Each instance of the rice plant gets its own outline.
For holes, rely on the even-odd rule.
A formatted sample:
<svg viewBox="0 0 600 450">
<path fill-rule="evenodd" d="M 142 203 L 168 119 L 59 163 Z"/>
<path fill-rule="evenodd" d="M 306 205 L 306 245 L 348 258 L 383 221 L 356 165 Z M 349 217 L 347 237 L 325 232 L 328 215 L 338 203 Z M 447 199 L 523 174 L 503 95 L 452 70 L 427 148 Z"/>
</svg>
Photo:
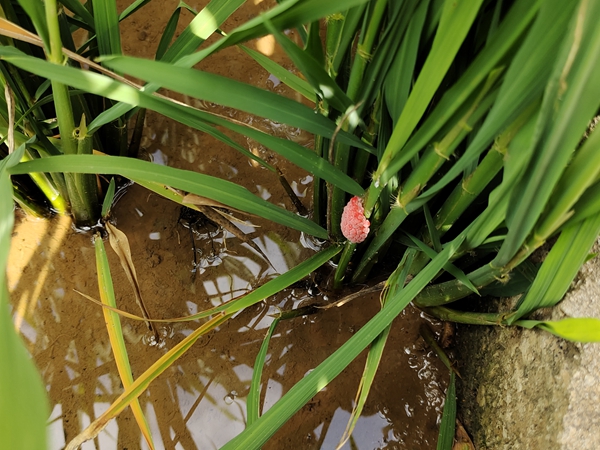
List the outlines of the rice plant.
<svg viewBox="0 0 600 450">
<path fill-rule="evenodd" d="M 183 204 L 186 192 L 262 217 L 328 241 L 327 246 L 310 259 L 244 297 L 181 320 L 208 318 L 205 324 L 134 381 L 124 364 L 124 393 L 69 448 L 95 436 L 115 415 L 134 402 L 146 386 L 202 335 L 228 319 L 233 313 L 269 297 L 333 258 L 337 265 L 333 286 L 368 284 L 374 272 L 387 274 L 379 313 L 260 417 L 255 407 L 260 391 L 261 355 L 257 357 L 246 429 L 223 448 L 260 448 L 282 425 L 369 346 L 369 362 L 353 418 L 360 415 L 393 319 L 411 302 L 437 318 L 463 323 L 536 327 L 570 340 L 600 341 L 600 322 L 596 319 L 565 319 L 557 322 L 527 320 L 530 312 L 559 303 L 600 232 L 598 184 L 600 134 L 590 125 L 600 106 L 600 3 L 592 1 L 374 0 L 285 0 L 263 14 L 226 33 L 219 28 L 244 0 L 212 0 L 172 44 L 172 29 L 167 29 L 155 61 L 122 55 L 119 40 L 119 19 L 146 3 L 139 0 L 119 16 L 113 2 L 61 2 L 70 13 L 56 15 L 56 2 L 20 1 L 38 38 L 16 28 L 5 4 L 6 18 L 0 55 L 7 95 L 2 110 L 7 149 L 1 168 L 3 199 L 20 193 L 8 180 L 19 175 L 43 176 L 71 205 L 75 217 L 94 217 L 88 199 L 95 201 L 96 174 L 120 175 Z M 311 218 L 291 213 L 228 181 L 120 156 L 91 155 L 99 131 L 143 108 L 152 110 L 221 140 L 270 170 L 275 169 L 229 137 L 245 135 L 315 176 Z M 313 107 L 259 88 L 193 68 L 198 63 L 231 46 L 238 46 L 276 77 L 310 101 Z M 315 135 L 313 149 L 156 94 L 159 87 L 306 130 Z M 464 297 L 517 290 L 523 294 L 515 309 L 485 314 L 451 305 Z M 298 77 L 261 54 L 244 47 L 244 42 L 271 33 L 303 77 Z M 37 77 L 42 94 L 50 87 L 57 120 L 48 122 L 43 107 L 26 96 L 14 101 L 24 73 Z M 73 53 L 62 50 L 60 25 L 88 29 L 91 39 Z M 95 240 L 107 313 L 117 329 L 119 311 L 110 297 L 110 277 L 103 261 L 101 240 Z M 13 207 L 2 203 L 2 264 L 6 262 Z M 529 264 L 529 256 L 549 241 L 555 243 L 540 267 Z M 88 115 L 78 100 L 89 96 L 106 107 Z M 294 27 L 303 40 L 299 46 L 283 32 Z M 145 81 L 143 88 L 124 81 L 123 74 Z M 36 38 L 46 51 L 22 47 Z M 85 53 L 96 41 L 98 52 Z M 528 280 L 524 267 L 537 273 Z M 1 380 L 0 390 L 12 382 Z M 14 427 L 17 438 L 24 428 Z"/>
</svg>

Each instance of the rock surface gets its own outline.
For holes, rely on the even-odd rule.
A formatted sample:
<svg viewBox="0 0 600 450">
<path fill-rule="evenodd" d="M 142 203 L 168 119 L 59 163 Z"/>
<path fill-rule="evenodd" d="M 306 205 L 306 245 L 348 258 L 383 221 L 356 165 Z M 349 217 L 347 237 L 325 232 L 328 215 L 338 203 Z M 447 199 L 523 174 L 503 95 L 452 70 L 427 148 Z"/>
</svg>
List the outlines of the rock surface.
<svg viewBox="0 0 600 450">
<path fill-rule="evenodd" d="M 543 331 L 514 328 L 460 326 L 457 330 L 457 350 L 460 363 L 459 368 L 462 378 L 458 385 L 458 414 L 478 450 L 528 449 L 595 450 L 600 448 L 600 344 L 583 344 L 568 342 Z M 566 317 L 600 317 L 600 256 L 584 264 L 564 300 L 553 309 L 535 317 L 556 320 Z M 593 251 L 600 252 L 600 245 L 597 241 Z"/>
</svg>

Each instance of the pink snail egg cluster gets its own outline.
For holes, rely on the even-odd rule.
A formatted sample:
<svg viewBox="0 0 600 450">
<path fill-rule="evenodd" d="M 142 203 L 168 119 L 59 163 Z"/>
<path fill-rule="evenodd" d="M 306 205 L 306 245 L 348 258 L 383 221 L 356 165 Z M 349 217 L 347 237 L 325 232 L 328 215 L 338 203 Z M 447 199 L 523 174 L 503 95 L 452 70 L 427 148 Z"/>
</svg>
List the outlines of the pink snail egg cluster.
<svg viewBox="0 0 600 450">
<path fill-rule="evenodd" d="M 341 220 L 341 231 L 346 238 L 353 243 L 360 243 L 365 240 L 369 233 L 370 227 L 370 222 L 364 217 L 364 209 L 362 199 L 356 196 L 354 196 L 344 208 Z"/>
</svg>

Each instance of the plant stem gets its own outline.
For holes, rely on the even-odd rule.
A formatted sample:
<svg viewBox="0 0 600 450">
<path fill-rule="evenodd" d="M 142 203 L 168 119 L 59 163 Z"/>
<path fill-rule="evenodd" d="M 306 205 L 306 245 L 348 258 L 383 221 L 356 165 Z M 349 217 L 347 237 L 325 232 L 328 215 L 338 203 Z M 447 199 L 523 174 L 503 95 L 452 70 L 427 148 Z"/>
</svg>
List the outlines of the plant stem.
<svg viewBox="0 0 600 450">
<path fill-rule="evenodd" d="M 334 275 L 334 279 L 333 286 L 335 290 L 341 287 L 345 276 L 346 269 L 349 263 L 356 248 L 356 244 L 349 241 L 346 241 L 344 248 L 339 261 L 338 266 Z M 344 270 L 340 270 L 341 267 Z"/>
<path fill-rule="evenodd" d="M 445 321 L 449 321 L 459 323 L 477 325 L 501 325 L 506 318 L 506 314 L 498 313 L 476 313 L 459 311 L 440 306 L 437 307 L 423 308 L 424 312 L 437 318 Z"/>
<path fill-rule="evenodd" d="M 54 80 L 51 83 L 58 124 L 61 137 L 61 146 L 64 154 L 78 154 L 78 148 L 74 133 L 75 129 L 72 106 L 67 86 Z M 65 172 L 65 179 L 72 212 L 77 226 L 90 226 L 95 220 L 98 211 L 91 210 L 92 205 L 98 200 L 88 196 L 92 195 L 92 191 L 84 187 L 91 186 L 91 181 L 83 181 L 83 176 L 77 176 Z M 50 49 L 46 49 L 48 54 L 48 61 L 58 65 L 63 65 L 64 61 L 58 16 L 57 4 L 56 0 L 48 0 L 44 1 L 50 44 Z"/>
</svg>

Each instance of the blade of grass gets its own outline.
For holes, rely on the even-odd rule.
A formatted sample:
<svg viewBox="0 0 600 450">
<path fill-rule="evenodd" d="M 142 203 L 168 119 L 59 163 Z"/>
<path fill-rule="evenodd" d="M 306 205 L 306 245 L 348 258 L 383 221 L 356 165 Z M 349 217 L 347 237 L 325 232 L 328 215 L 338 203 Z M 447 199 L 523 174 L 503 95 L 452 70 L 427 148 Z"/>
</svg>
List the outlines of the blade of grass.
<svg viewBox="0 0 600 450">
<path fill-rule="evenodd" d="M 554 306 L 563 298 L 588 255 L 591 248 L 600 233 L 600 214 L 596 214 L 581 222 L 564 229 L 543 263 L 531 287 L 523 299 L 519 303 L 518 309 L 511 318 L 509 324 L 535 310 L 539 308 Z"/>
<path fill-rule="evenodd" d="M 62 214 L 66 213 L 68 209 L 68 203 L 52 181 L 46 174 L 40 173 L 30 175 L 33 181 L 40 189 L 56 211 Z M 15 130 L 14 132 L 15 146 L 18 147 L 24 144 L 25 150 L 20 161 L 28 161 L 33 159 L 32 152 L 27 148 L 30 146 L 36 146 L 32 145 L 38 140 L 35 136 L 29 139 L 26 136 Z M 0 136 L 7 136 L 8 131 L 5 127 L 0 127 Z"/>
<path fill-rule="evenodd" d="M 286 421 L 334 378 L 372 342 L 394 319 L 425 286 L 446 263 L 454 252 L 460 245 L 465 237 L 461 235 L 451 243 L 422 271 L 405 287 L 397 291 L 388 301 L 388 306 L 384 308 L 335 352 L 309 374 L 296 384 L 277 402 L 255 422 L 249 426 L 239 435 L 227 443 L 221 450 L 245 449 L 252 450 L 260 448 Z"/>
<path fill-rule="evenodd" d="M 460 117 L 439 142 L 435 142 L 426 151 L 400 189 L 393 207 L 386 217 L 373 238 L 362 257 L 353 276 L 354 282 L 364 282 L 377 258 L 379 253 L 409 214 L 415 210 L 414 201 L 422 189 L 436 173 L 439 168 L 454 152 L 457 147 L 472 129 L 472 127 L 492 105 L 497 93 L 495 90 L 488 94 L 501 72 L 501 68 L 490 72 L 485 84 L 469 106 L 468 110 Z M 365 216 L 367 211 L 365 205 Z"/>
<path fill-rule="evenodd" d="M 600 319 L 594 318 L 567 318 L 557 321 L 547 321 L 521 320 L 514 323 L 517 325 L 529 329 L 536 327 L 551 333 L 564 339 L 576 342 L 600 342 Z"/>
<path fill-rule="evenodd" d="M 48 402 L 44 385 L 38 372 L 22 341 L 15 331 L 9 308 L 9 296 L 6 273 L 14 222 L 14 215 L 12 199 L 12 187 L 7 169 L 18 163 L 24 153 L 24 146 L 20 146 L 17 150 L 0 161 L 0 200 L 0 360 L 2 364 L 0 375 L 0 434 L 3 445 L 11 448 L 46 449 L 46 422 L 49 412 Z"/>
<path fill-rule="evenodd" d="M 254 50 L 240 44 L 239 48 L 254 59 L 257 62 L 266 70 L 275 76 L 280 81 L 312 102 L 316 102 L 316 96 L 314 90 L 308 82 L 289 71 L 258 51 Z"/>
<path fill-rule="evenodd" d="M 313 222 L 276 206 L 256 196 L 246 189 L 231 182 L 206 175 L 154 164 L 149 162 L 122 157 L 87 155 L 61 155 L 22 163 L 10 169 L 12 174 L 20 174 L 32 172 L 60 172 L 110 174 L 120 175 L 128 178 L 153 181 L 214 200 L 237 209 L 263 217 L 286 226 L 300 230 L 323 239 L 327 239 L 327 233 Z"/>
<path fill-rule="evenodd" d="M 320 34 L 321 28 L 319 19 L 318 21 L 314 21 L 307 25 L 307 37 L 305 41 L 304 49 L 306 53 L 319 62 L 320 67 L 323 67 L 325 62 L 323 46 L 323 42 Z"/>
<path fill-rule="evenodd" d="M 182 123 L 210 134 L 230 145 L 233 141 L 211 126 L 205 125 L 207 123 L 223 126 L 257 141 L 308 171 L 317 175 L 346 190 L 353 195 L 360 195 L 363 191 L 361 187 L 347 175 L 334 168 L 324 159 L 319 157 L 312 151 L 292 141 L 271 136 L 250 127 L 231 122 L 214 115 L 162 98 L 152 96 L 98 74 L 80 71 L 72 68 L 50 64 L 35 58 L 28 57 L 12 48 L 0 48 L 0 55 L 14 64 L 27 70 L 40 75 L 59 79 L 69 85 L 81 88 L 86 91 L 153 110 Z M 239 144 L 233 144 L 234 148 L 239 149 Z M 245 154 L 250 153 L 244 149 Z"/>
<path fill-rule="evenodd" d="M 586 140 L 582 147 L 576 153 L 575 157 L 569 164 L 555 188 L 555 194 L 550 197 L 547 210 L 543 215 L 540 222 L 536 226 L 534 234 L 540 236 L 549 236 L 573 214 L 572 208 L 589 186 L 593 184 L 600 172 L 600 153 L 598 149 L 600 145 L 600 132 L 596 129 Z"/>
<path fill-rule="evenodd" d="M 480 295 L 477 289 L 461 269 L 450 263 L 449 263 L 444 266 L 444 270 L 450 274 L 462 283 L 474 293 Z M 408 233 L 406 233 L 411 240 L 417 247 L 421 251 L 431 259 L 435 258 L 435 256 L 440 252 L 437 252 L 433 249 L 427 246 L 424 242 L 420 240 Z"/>
<path fill-rule="evenodd" d="M 351 414 L 344 432 L 338 444 L 336 450 L 341 449 L 351 435 L 362 412 L 375 378 L 392 325 L 390 324 L 384 330 L 371 344 L 367 356 L 367 358 Z M 397 267 L 387 280 L 381 298 L 381 306 L 384 308 L 389 297 L 393 295 L 405 285 L 411 267 L 415 256 L 417 252 L 411 249 L 405 252 L 401 261 Z"/>
<path fill-rule="evenodd" d="M 205 49 L 182 58 L 176 63 L 180 67 L 191 67 L 215 52 L 223 48 L 269 34 L 264 22 L 271 21 L 277 30 L 291 29 L 338 12 L 342 9 L 347 9 L 367 2 L 367 0 L 347 0 L 342 4 L 337 0 L 288 0 L 254 18 L 232 31 L 225 37 Z"/>
<path fill-rule="evenodd" d="M 531 111 L 532 115 L 528 115 L 526 110 L 514 123 L 520 122 L 521 119 L 526 120 L 523 126 L 519 125 L 519 129 L 508 146 L 504 163 L 503 180 L 500 186 L 493 190 L 489 197 L 488 205 L 486 209 L 471 225 L 464 247 L 467 251 L 479 247 L 498 226 L 504 221 L 509 198 L 518 178 L 521 174 L 532 152 L 530 144 L 534 134 L 537 120 L 537 106 L 532 104 Z"/>
<path fill-rule="evenodd" d="M 181 57 L 191 53 L 215 32 L 244 2 L 244 0 L 211 0 L 211 2 L 197 14 L 191 22 L 178 37 L 171 47 L 167 51 L 162 59 L 169 62 L 173 62 L 177 60 Z"/>
<path fill-rule="evenodd" d="M 384 91 L 386 106 L 395 125 L 406 103 L 413 80 L 418 49 L 424 24 L 426 17 L 429 4 L 429 0 L 420 2 L 412 17 L 402 41 L 400 47 L 394 56 L 389 72 L 384 81 Z"/>
<path fill-rule="evenodd" d="M 114 178 L 111 178 L 108 188 L 106 192 L 101 211 L 101 218 L 106 219 L 110 213 L 111 208 L 113 204 L 114 197 L 116 186 L 115 188 L 115 183 Z"/>
<path fill-rule="evenodd" d="M 443 96 L 439 103 L 395 159 L 392 159 L 382 176 L 383 181 L 393 176 L 421 150 L 435 135 L 448 120 L 454 116 L 456 112 L 461 106 L 473 93 L 494 68 L 498 66 L 514 44 L 522 37 L 523 32 L 527 29 L 537 12 L 540 2 L 532 2 L 528 0 L 520 0 L 513 5 L 500 25 L 493 37 L 477 56 L 463 75 Z M 378 183 L 374 180 L 370 189 L 374 189 L 374 197 L 378 195 L 375 191 L 381 188 L 382 183 Z M 449 181 L 444 180 L 444 186 Z M 436 182 L 437 189 L 440 184 Z"/>
<path fill-rule="evenodd" d="M 46 16 L 43 3 L 35 0 L 19 0 L 19 3 L 31 20 L 35 28 L 38 35 L 43 42 L 45 48 L 49 53 L 50 49 L 50 41 L 48 28 L 48 24 L 46 21 Z M 57 14 L 56 3 L 54 3 L 54 14 Z"/>
<path fill-rule="evenodd" d="M 541 138 L 535 147 L 534 153 L 525 173 L 514 189 L 507 212 L 507 223 L 509 232 L 493 264 L 501 266 L 509 262 L 521 246 L 539 218 L 574 149 L 600 105 L 600 30 L 596 25 L 596 18 L 600 16 L 600 4 L 593 2 L 582 2 L 573 17 L 559 51 L 551 78 L 547 87 L 538 123 L 537 135 Z M 542 243 L 548 236 L 539 236 Z"/>
<path fill-rule="evenodd" d="M 158 56 L 159 51 L 157 49 L 157 59 L 161 59 L 167 62 L 173 62 L 182 57 L 190 54 L 218 29 L 222 24 L 245 0 L 211 0 L 211 2 L 198 14 L 194 18 L 173 43 L 160 58 Z M 124 103 L 119 103 L 102 113 L 90 124 L 90 128 L 94 129 L 111 122 L 117 118 L 122 116 L 132 109 L 132 105 Z M 145 92 L 151 94 L 159 89 L 160 85 L 148 85 L 143 88 Z M 125 10 L 121 16 L 120 20 L 122 20 Z M 165 30 L 166 35 L 169 30 Z"/>
<path fill-rule="evenodd" d="M 267 28 L 290 59 L 304 76 L 313 89 L 317 96 L 339 111 L 343 113 L 353 106 L 353 102 L 329 75 L 323 67 L 322 63 L 314 58 L 309 54 L 298 46 L 286 36 L 275 28 L 269 20 L 266 23 Z"/>
<path fill-rule="evenodd" d="M 119 16 L 119 21 L 123 20 L 138 10 L 150 1 L 151 0 L 136 0 L 130 4 Z"/>
<path fill-rule="evenodd" d="M 160 60 L 164 58 L 165 53 L 170 45 L 177 30 L 177 26 L 180 18 L 181 10 L 186 7 L 180 3 L 175 9 L 169 18 L 161 36 L 156 52 L 155 57 L 156 60 Z"/>
<path fill-rule="evenodd" d="M 455 389 L 456 378 L 454 372 L 450 372 L 450 381 L 447 389 L 438 439 L 436 450 L 452 450 L 455 433 L 456 411 L 456 394 Z"/>
<path fill-rule="evenodd" d="M 83 20 L 87 26 L 93 29 L 94 25 L 94 17 L 80 1 L 76 0 L 61 0 L 61 4 L 65 6 L 77 16 Z"/>
<path fill-rule="evenodd" d="M 92 4 L 94 13 L 94 23 L 98 45 L 99 55 L 118 55 L 122 54 L 121 47 L 119 23 L 117 11 L 117 6 L 114 1 L 106 0 L 92 0 Z"/>
<path fill-rule="evenodd" d="M 585 191 L 577 201 L 573 207 L 573 215 L 563 224 L 562 228 L 575 224 L 599 212 L 600 212 L 600 182 L 596 182 Z"/>
<path fill-rule="evenodd" d="M 397 156 L 406 143 L 428 106 L 434 94 L 451 64 L 473 21 L 482 2 L 481 0 L 471 0 L 459 2 L 446 2 L 444 8 L 438 29 L 431 50 L 415 84 L 384 152 L 379 165 L 373 177 L 373 186 L 377 185 L 377 196 L 370 192 L 366 201 L 365 210 L 371 211 L 381 190 L 391 176 L 386 172 L 390 164 Z"/>
<path fill-rule="evenodd" d="M 336 130 L 335 124 L 325 117 L 315 113 L 311 108 L 270 91 L 265 90 L 215 74 L 175 66 L 162 62 L 122 56 L 102 58 L 102 63 L 113 69 L 156 84 L 186 95 L 236 109 L 281 123 L 300 128 L 309 132 L 331 138 Z M 346 133 L 341 132 L 337 134 L 337 141 L 361 147 L 366 147 L 359 139 Z"/>
<path fill-rule="evenodd" d="M 133 382 L 133 378 L 127 350 L 125 344 L 119 316 L 115 313 L 107 309 L 103 308 L 104 317 L 107 328 L 109 339 L 121 381 L 126 390 Z M 103 303 L 116 308 L 116 302 L 110 269 L 103 241 L 99 234 L 94 235 L 94 244 L 96 256 L 96 263 L 100 296 Z M 130 405 L 137 423 L 148 445 L 151 449 L 155 448 L 149 426 L 138 399 L 136 398 Z"/>
<path fill-rule="evenodd" d="M 255 361 L 252 378 L 246 402 L 246 411 L 247 415 L 246 424 L 250 425 L 258 419 L 260 414 L 260 384 L 264 365 L 268 349 L 268 346 L 276 327 L 280 320 L 280 318 L 278 317 L 274 319 L 269 328 L 257 355 Z"/>
<path fill-rule="evenodd" d="M 304 277 L 327 261 L 340 250 L 336 246 L 320 252 L 279 277 L 268 282 L 248 295 L 202 313 L 195 315 L 195 318 L 215 316 L 197 329 L 158 360 L 128 387 L 117 400 L 110 406 L 108 410 L 104 413 L 67 445 L 66 450 L 74 450 L 87 440 L 94 438 L 109 422 L 113 418 L 117 415 L 144 391 L 151 382 L 169 367 L 184 353 L 190 348 L 197 339 L 228 320 L 234 313 L 268 297 L 278 292 Z M 109 310 L 113 311 L 116 309 L 108 306 Z"/>
</svg>

